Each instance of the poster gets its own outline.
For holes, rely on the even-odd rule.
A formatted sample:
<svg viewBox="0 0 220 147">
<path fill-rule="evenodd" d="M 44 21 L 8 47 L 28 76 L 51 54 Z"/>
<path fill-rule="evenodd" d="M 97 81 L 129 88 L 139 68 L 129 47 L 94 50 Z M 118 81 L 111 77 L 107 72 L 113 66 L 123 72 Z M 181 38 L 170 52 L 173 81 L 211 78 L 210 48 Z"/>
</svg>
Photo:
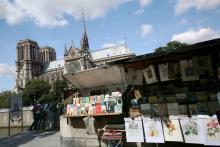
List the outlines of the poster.
<svg viewBox="0 0 220 147">
<path fill-rule="evenodd" d="M 143 75 L 142 70 L 140 70 L 130 69 L 129 67 L 128 72 L 128 83 L 132 85 L 142 85 L 143 83 Z"/>
<path fill-rule="evenodd" d="M 181 76 L 180 67 L 180 63 L 178 62 L 169 62 L 168 65 L 168 78 L 171 79 L 179 79 Z"/>
<path fill-rule="evenodd" d="M 124 118 L 125 123 L 126 137 L 126 141 L 129 142 L 144 142 L 143 130 L 142 121 L 141 117 L 138 117 L 133 119 L 129 118 Z"/>
<path fill-rule="evenodd" d="M 155 66 L 151 65 L 149 66 L 143 70 L 144 77 L 146 81 L 147 85 L 148 84 L 154 83 L 158 81 L 156 76 L 154 67 Z"/>
<path fill-rule="evenodd" d="M 158 65 L 160 77 L 161 82 L 162 81 L 167 81 L 172 79 L 169 79 L 168 74 L 168 63 L 163 63 L 165 64 L 160 64 Z"/>
<path fill-rule="evenodd" d="M 18 96 L 14 97 L 11 97 L 10 112 L 10 119 L 13 121 L 21 121 L 22 119 L 22 98 Z"/>
<path fill-rule="evenodd" d="M 196 56 L 192 57 L 192 61 L 195 69 L 195 72 L 200 75 L 203 75 L 207 73 L 208 71 L 209 75 L 213 75 L 211 60 L 211 59 L 210 55 L 205 55 L 207 56 Z"/>
<path fill-rule="evenodd" d="M 148 117 L 143 117 L 144 132 L 145 136 L 145 141 L 148 143 L 164 143 L 164 138 L 162 126 L 160 117 L 154 118 L 152 119 Z"/>
<path fill-rule="evenodd" d="M 163 120 L 162 125 L 163 123 L 163 128 L 165 141 L 172 141 L 179 142 L 183 142 L 182 134 L 181 131 L 179 123 L 179 120 L 177 119 L 166 119 L 168 120 Z"/>
<path fill-rule="evenodd" d="M 180 63 L 181 71 L 181 75 L 182 81 L 188 81 L 199 80 L 199 77 L 196 72 L 194 67 L 193 66 L 192 59 L 188 59 L 190 60 L 181 60 Z"/>
<path fill-rule="evenodd" d="M 180 122 L 184 138 L 185 142 L 185 143 L 189 143 L 202 144 L 201 138 L 200 135 L 201 137 L 200 129 L 198 123 L 198 118 L 196 117 L 192 117 L 192 118 L 185 116 L 180 118 Z"/>
<path fill-rule="evenodd" d="M 204 116 L 200 116 L 199 120 L 200 124 L 200 129 L 202 130 L 201 133 L 201 138 L 204 144 L 207 145 L 220 146 L 220 126 L 217 119 L 216 115 L 215 115 L 211 117 L 207 115 L 202 115 Z"/>
</svg>

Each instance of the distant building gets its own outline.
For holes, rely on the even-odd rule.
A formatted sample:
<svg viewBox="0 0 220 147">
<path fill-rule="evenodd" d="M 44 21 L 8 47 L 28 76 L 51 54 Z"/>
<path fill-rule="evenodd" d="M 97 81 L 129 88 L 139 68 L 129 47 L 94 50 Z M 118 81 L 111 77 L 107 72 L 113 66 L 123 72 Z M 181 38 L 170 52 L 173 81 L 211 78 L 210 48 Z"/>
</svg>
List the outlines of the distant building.
<svg viewBox="0 0 220 147">
<path fill-rule="evenodd" d="M 134 57 L 136 55 L 127 47 L 126 43 L 112 47 L 101 49 L 91 52 L 89 45 L 88 38 L 85 25 L 84 16 L 83 18 L 83 32 L 82 37 L 80 41 L 80 48 L 77 48 L 72 45 L 68 48 L 65 45 L 64 54 L 64 58 L 62 59 L 56 60 L 56 52 L 54 48 L 48 46 L 40 48 L 37 42 L 29 39 L 23 40 L 18 41 L 16 46 L 17 50 L 16 71 L 16 88 L 24 88 L 26 83 L 30 80 L 36 77 L 41 77 L 51 82 L 57 79 L 62 79 L 64 74 L 70 74 L 81 71 L 105 65 L 111 62 L 123 59 Z"/>
</svg>

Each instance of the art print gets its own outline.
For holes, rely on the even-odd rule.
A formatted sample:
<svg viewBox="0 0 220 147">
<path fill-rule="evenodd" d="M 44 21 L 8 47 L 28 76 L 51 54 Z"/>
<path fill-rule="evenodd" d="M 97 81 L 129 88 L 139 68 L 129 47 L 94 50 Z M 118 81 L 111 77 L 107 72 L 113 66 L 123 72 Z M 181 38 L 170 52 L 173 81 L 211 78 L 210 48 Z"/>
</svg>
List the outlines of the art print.
<svg viewBox="0 0 220 147">
<path fill-rule="evenodd" d="M 126 141 L 129 142 L 144 142 L 143 130 L 142 121 L 140 117 L 138 118 L 133 118 L 135 119 L 128 118 L 124 118 L 125 122 L 126 137 Z"/>
<path fill-rule="evenodd" d="M 168 119 L 164 121 L 163 120 L 163 125 L 164 131 L 163 129 L 164 133 L 165 141 L 170 141 L 183 142 L 182 134 L 181 131 L 178 119 Z"/>
<path fill-rule="evenodd" d="M 196 143 L 201 144 L 201 139 L 200 135 L 201 136 L 199 127 L 198 123 L 198 119 L 196 118 L 182 117 L 180 120 L 181 127 L 183 132 L 184 139 L 186 143 Z"/>
<path fill-rule="evenodd" d="M 148 117 L 143 117 L 143 123 L 144 127 L 145 139 L 147 143 L 164 143 L 163 129 L 162 128 L 161 119 L 159 117 L 157 118 L 152 119 Z"/>
<path fill-rule="evenodd" d="M 143 75 L 142 70 L 128 69 L 128 83 L 134 85 L 142 85 L 143 83 Z"/>
<path fill-rule="evenodd" d="M 215 115 L 211 117 L 209 116 L 201 116 L 206 118 L 200 118 L 200 128 L 203 129 L 202 134 L 201 136 L 203 141 L 205 145 L 214 145 L 219 146 L 220 144 L 220 126 L 218 121 L 216 115 Z"/>
<path fill-rule="evenodd" d="M 179 79 L 181 77 L 180 66 L 179 62 L 169 62 L 168 65 L 168 78 L 171 79 Z"/>
<path fill-rule="evenodd" d="M 167 81 L 172 79 L 169 79 L 168 74 L 168 63 L 164 63 L 166 64 L 160 64 L 158 65 L 160 77 L 161 82 L 162 81 Z"/>
<path fill-rule="evenodd" d="M 149 84 L 154 83 L 158 81 L 155 73 L 154 67 L 155 66 L 151 65 L 149 66 L 143 70 L 144 77 L 145 79 L 147 84 Z"/>
<path fill-rule="evenodd" d="M 182 60 L 180 61 L 181 71 L 181 76 L 183 81 L 189 81 L 198 80 L 199 78 L 199 76 L 197 75 L 193 66 L 192 59 L 188 59 L 190 60 Z"/>
</svg>

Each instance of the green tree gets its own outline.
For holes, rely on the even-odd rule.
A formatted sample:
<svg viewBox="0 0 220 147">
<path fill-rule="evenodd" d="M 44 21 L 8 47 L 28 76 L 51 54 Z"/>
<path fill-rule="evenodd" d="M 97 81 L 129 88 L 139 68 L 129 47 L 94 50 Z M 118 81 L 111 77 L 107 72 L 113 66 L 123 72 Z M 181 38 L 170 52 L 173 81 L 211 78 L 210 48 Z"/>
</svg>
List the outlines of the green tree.
<svg viewBox="0 0 220 147">
<path fill-rule="evenodd" d="M 67 89 L 67 85 L 65 81 L 63 80 L 58 80 L 60 79 L 56 80 L 53 84 L 51 91 L 52 91 L 52 95 L 53 95 L 55 100 L 61 101 L 64 96 L 64 93 Z"/>
<path fill-rule="evenodd" d="M 167 42 L 166 46 L 157 48 L 155 50 L 156 53 L 166 52 L 175 50 L 175 49 L 186 46 L 189 44 L 178 42 L 180 41 L 173 41 L 168 43 Z"/>
<path fill-rule="evenodd" d="M 8 91 L 4 91 L 0 93 L 0 108 L 7 108 L 9 105 L 10 98 L 13 96 L 17 96 L 20 95 L 15 93 L 15 92 Z"/>
<path fill-rule="evenodd" d="M 30 105 L 32 101 L 33 102 L 37 100 L 42 100 L 42 98 L 41 97 L 45 95 L 50 93 L 51 86 L 49 82 L 42 80 L 44 79 L 35 79 L 30 81 L 25 85 L 25 87 L 23 91 L 23 103 L 26 105 Z"/>
</svg>

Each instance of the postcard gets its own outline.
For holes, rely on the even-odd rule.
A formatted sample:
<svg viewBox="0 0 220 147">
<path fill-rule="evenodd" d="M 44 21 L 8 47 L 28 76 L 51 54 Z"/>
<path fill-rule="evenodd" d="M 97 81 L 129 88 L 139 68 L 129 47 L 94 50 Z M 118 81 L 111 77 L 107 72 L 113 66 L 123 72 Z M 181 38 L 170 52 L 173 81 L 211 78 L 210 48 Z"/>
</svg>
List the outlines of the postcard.
<svg viewBox="0 0 220 147">
<path fill-rule="evenodd" d="M 146 143 L 164 143 L 164 137 L 163 132 L 162 125 L 160 117 L 155 118 L 151 119 L 150 117 L 143 117 L 143 121 L 144 129 L 145 139 Z"/>
</svg>

